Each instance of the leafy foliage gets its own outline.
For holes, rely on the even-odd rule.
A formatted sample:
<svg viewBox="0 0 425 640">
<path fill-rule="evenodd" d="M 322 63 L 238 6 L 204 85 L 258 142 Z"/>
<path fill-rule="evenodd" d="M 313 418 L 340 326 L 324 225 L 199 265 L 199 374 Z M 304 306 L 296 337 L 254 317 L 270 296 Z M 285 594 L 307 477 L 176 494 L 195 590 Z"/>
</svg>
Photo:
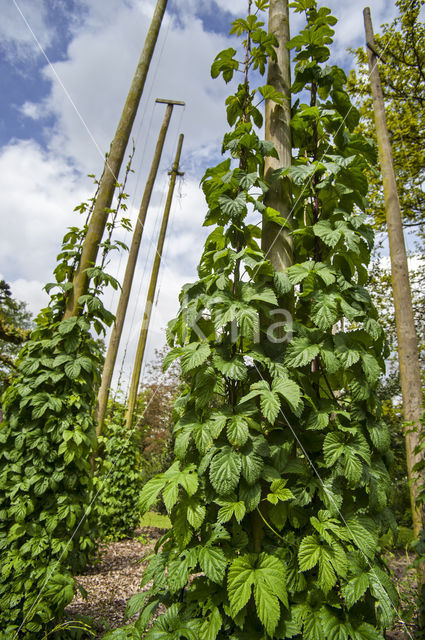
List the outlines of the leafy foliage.
<svg viewBox="0 0 425 640">
<path fill-rule="evenodd" d="M 95 487 L 99 493 L 96 498 L 95 509 L 98 530 L 100 538 L 108 540 L 118 540 L 130 536 L 135 528 L 139 525 L 140 517 L 138 506 L 139 493 L 142 487 L 142 476 L 140 466 L 141 459 L 140 448 L 140 431 L 133 429 L 129 432 L 125 425 L 124 416 L 116 412 L 106 422 L 104 435 L 98 438 L 96 477 Z"/>
<path fill-rule="evenodd" d="M 9 286 L 4 280 L 0 280 L 0 396 L 4 392 L 16 370 L 14 362 L 23 344 L 29 337 L 31 326 L 31 315 L 25 302 L 21 302 L 14 299 Z"/>
<path fill-rule="evenodd" d="M 258 14 L 267 4 L 258 0 L 256 14 L 234 22 L 232 32 L 244 36 L 245 66 L 241 66 L 232 47 L 216 57 L 211 74 L 229 81 L 236 70 L 243 70 L 245 81 L 226 102 L 231 131 L 224 136 L 223 149 L 228 158 L 207 171 L 201 183 L 209 208 L 204 225 L 215 225 L 207 240 L 198 270 L 200 280 L 183 288 L 179 316 L 169 324 L 168 337 L 172 347 L 164 366 L 179 358 L 187 386 L 176 402 L 175 461 L 167 471 L 151 479 L 141 493 L 141 508 L 145 512 L 161 495 L 173 527 L 159 542 L 142 579 L 143 594 L 129 612 L 142 611 L 135 624 L 109 634 L 106 638 L 142 637 L 148 639 L 198 638 L 232 640 L 276 638 L 381 640 L 397 605 L 397 596 L 377 552 L 378 534 L 393 521 L 387 503 L 390 481 L 387 469 L 388 442 L 378 436 L 381 411 L 375 387 L 387 353 L 383 332 L 376 320 L 377 313 L 364 286 L 374 236 L 364 217 L 367 187 L 363 172 L 375 148 L 353 130 L 359 120 L 345 90 L 346 74 L 336 66 L 326 66 L 335 21 L 327 8 L 318 9 L 315 0 L 298 0 L 291 5 L 306 16 L 306 28 L 288 44 L 296 53 L 294 93 L 310 94 L 310 104 L 294 103 L 292 123 L 294 155 L 292 167 L 275 171 L 274 180 L 292 183 L 294 265 L 278 275 L 258 244 L 258 226 L 249 223 L 255 213 L 269 215 L 263 199 L 269 187 L 264 180 L 264 157 L 276 153 L 270 143 L 259 140 L 255 128 L 260 123 L 253 104 L 258 94 L 279 100 L 269 89 L 255 90 L 247 83 L 251 68 L 264 72 L 267 56 L 274 56 L 275 39 L 263 30 Z M 282 296 L 291 297 L 295 320 L 290 344 L 269 340 L 264 328 Z M 167 609 L 147 628 L 162 604 Z"/>
<path fill-rule="evenodd" d="M 425 34 L 425 24 L 421 20 L 424 0 L 395 0 L 399 14 L 392 23 L 383 25 L 380 33 L 375 36 L 377 52 L 380 56 L 379 67 L 385 98 L 388 127 L 391 134 L 391 141 L 398 189 L 404 223 L 406 227 L 413 226 L 419 236 L 423 247 L 423 226 L 425 210 L 425 198 L 423 189 L 425 160 L 424 149 L 425 91 L 424 87 L 425 57 L 422 41 Z M 359 127 L 363 133 L 372 139 L 377 138 L 374 130 L 373 113 L 367 67 L 367 58 L 363 47 L 354 52 L 357 64 L 357 70 L 350 73 L 348 89 L 355 100 L 362 116 Z M 369 212 L 372 216 L 378 229 L 385 225 L 385 212 L 383 198 L 382 181 L 379 175 L 369 170 L 367 175 L 371 183 Z"/>
<path fill-rule="evenodd" d="M 147 367 L 144 374 L 144 379 L 138 401 L 141 405 L 140 416 L 137 428 L 140 430 L 141 464 L 142 477 L 145 482 L 157 473 L 165 471 L 172 462 L 173 448 L 172 425 L 172 418 L 174 401 L 177 395 L 180 384 L 180 368 L 177 360 L 172 363 L 166 372 L 162 372 L 162 362 L 169 350 L 168 345 L 160 350 L 156 350 L 154 359 Z"/>
<path fill-rule="evenodd" d="M 2 397 L 4 419 L 0 426 L 0 561 L 1 571 L 0 594 L 0 638 L 38 638 L 51 628 L 53 618 L 60 618 L 74 594 L 75 582 L 72 576 L 81 571 L 95 550 L 96 531 L 91 520 L 91 500 L 94 494 L 90 460 L 95 444 L 95 433 L 92 415 L 102 362 L 101 342 L 92 336 L 93 327 L 98 333 L 114 318 L 103 306 L 100 296 L 105 285 L 110 284 L 116 288 L 119 284 L 100 267 L 88 269 L 91 286 L 87 294 L 80 298 L 81 314 L 63 320 L 67 294 L 72 288 L 72 276 L 78 262 L 88 218 L 82 228 L 72 227 L 65 236 L 55 272 L 56 281 L 47 285 L 46 290 L 51 293 L 50 305 L 39 313 L 31 337 L 20 352 L 17 362 L 17 375 Z M 90 215 L 90 206 L 84 204 L 76 208 Z M 104 249 L 104 259 L 111 247 L 107 245 Z"/>
</svg>

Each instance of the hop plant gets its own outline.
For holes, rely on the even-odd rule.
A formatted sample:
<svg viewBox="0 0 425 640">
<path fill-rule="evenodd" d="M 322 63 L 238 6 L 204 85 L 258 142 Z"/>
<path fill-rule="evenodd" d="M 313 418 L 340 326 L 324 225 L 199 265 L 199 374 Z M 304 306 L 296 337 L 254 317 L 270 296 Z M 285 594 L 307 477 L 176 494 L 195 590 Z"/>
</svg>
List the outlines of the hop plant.
<svg viewBox="0 0 425 640">
<path fill-rule="evenodd" d="M 241 69 L 245 80 L 226 101 L 230 132 L 223 137 L 224 161 L 206 171 L 201 183 L 209 209 L 204 223 L 214 227 L 207 240 L 198 270 L 199 280 L 182 288 L 180 314 L 169 324 L 168 337 L 172 349 L 163 362 L 165 367 L 178 357 L 187 386 L 176 404 L 175 461 L 167 471 L 148 481 L 141 494 L 141 508 L 145 511 L 161 496 L 173 526 L 157 545 L 143 576 L 142 592 L 129 600 L 128 615 L 141 611 L 136 623 L 105 636 L 112 639 L 145 635 L 146 640 L 184 638 L 251 640 L 269 638 L 381 640 L 397 606 L 397 597 L 378 551 L 378 535 L 395 522 L 387 505 L 389 486 L 389 435 L 375 390 L 386 356 L 385 339 L 370 298 L 364 287 L 374 235 L 365 218 L 367 186 L 363 171 L 368 163 L 377 161 L 372 144 L 353 131 L 359 117 L 345 90 L 346 76 L 340 68 L 328 64 L 335 20 L 327 8 L 318 8 L 315 0 L 296 0 L 291 6 L 306 17 L 306 27 L 287 44 L 294 53 L 295 77 L 292 92 L 301 96 L 294 104 L 291 130 L 294 148 L 292 166 L 275 171 L 271 180 L 285 182 L 284 192 L 292 191 L 294 264 L 278 274 L 259 245 L 260 231 L 252 218 L 271 220 L 281 226 L 289 224 L 265 200 L 271 184 L 264 179 L 264 158 L 276 153 L 271 143 L 260 139 L 256 129 L 263 123 L 258 103 L 264 98 L 280 103 L 284 98 L 269 85 L 252 88 L 249 82 L 253 70 L 263 75 L 268 57 L 275 58 L 276 38 L 264 30 L 260 15 L 268 3 L 257 1 L 255 14 L 233 22 L 232 33 L 243 36 L 244 62 L 239 61 L 234 47 L 219 53 L 212 66 L 212 77 L 222 76 L 227 83 Z M 294 318 L 292 326 L 269 332 L 280 300 L 289 300 Z M 166 609 L 155 620 L 160 606 Z"/>
</svg>

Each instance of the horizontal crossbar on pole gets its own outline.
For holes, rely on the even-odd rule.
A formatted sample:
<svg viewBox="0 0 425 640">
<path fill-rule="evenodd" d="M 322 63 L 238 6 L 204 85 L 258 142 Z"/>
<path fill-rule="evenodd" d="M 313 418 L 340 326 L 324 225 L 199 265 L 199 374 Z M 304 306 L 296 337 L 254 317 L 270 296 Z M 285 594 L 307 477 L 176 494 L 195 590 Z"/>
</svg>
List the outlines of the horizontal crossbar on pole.
<svg viewBox="0 0 425 640">
<path fill-rule="evenodd" d="M 157 98 L 156 101 L 158 103 L 162 103 L 176 105 L 185 106 L 185 102 L 172 100 L 166 99 Z"/>
</svg>

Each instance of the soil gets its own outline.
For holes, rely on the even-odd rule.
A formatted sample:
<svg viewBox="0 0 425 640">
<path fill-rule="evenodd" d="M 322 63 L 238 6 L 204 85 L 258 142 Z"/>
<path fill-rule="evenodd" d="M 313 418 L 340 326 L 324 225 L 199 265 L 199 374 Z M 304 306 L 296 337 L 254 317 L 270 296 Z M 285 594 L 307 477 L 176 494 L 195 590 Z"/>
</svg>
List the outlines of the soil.
<svg viewBox="0 0 425 640">
<path fill-rule="evenodd" d="M 87 593 L 87 600 L 78 592 L 66 610 L 69 617 L 74 619 L 84 617 L 96 633 L 95 639 L 100 640 L 108 630 L 114 629 L 123 625 L 126 605 L 131 596 L 139 592 L 143 573 L 146 564 L 143 560 L 153 549 L 158 538 L 163 534 L 164 530 L 150 527 L 136 530 L 134 538 L 102 545 L 101 550 L 101 560 L 88 568 L 84 574 L 75 578 Z M 412 559 L 406 553 L 395 553 L 387 558 L 394 574 L 393 578 L 400 595 L 402 606 L 406 607 L 412 602 L 415 585 L 413 571 L 408 569 Z M 386 636 L 387 640 L 400 640 L 413 639 L 414 629 L 411 625 L 407 625 L 401 618 L 407 619 L 404 611 L 395 623 L 392 630 L 388 630 Z"/>
</svg>

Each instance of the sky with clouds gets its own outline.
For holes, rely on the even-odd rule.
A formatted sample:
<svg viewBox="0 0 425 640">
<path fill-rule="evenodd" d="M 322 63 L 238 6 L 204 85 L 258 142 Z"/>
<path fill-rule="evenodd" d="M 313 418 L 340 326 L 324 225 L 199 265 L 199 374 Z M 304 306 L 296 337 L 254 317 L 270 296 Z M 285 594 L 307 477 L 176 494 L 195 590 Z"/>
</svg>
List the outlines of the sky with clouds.
<svg viewBox="0 0 425 640">
<path fill-rule="evenodd" d="M 0 191 L 1 195 L 0 274 L 11 286 L 14 297 L 27 301 L 34 315 L 48 300 L 42 288 L 49 281 L 66 227 L 81 223 L 73 208 L 93 194 L 93 182 L 86 174 L 100 175 L 104 157 L 114 133 L 154 10 L 155 0 L 0 0 Z M 121 350 L 128 346 L 123 379 L 128 379 L 137 340 L 157 235 L 168 186 L 168 176 L 180 131 L 185 134 L 181 166 L 185 174 L 176 189 L 159 281 L 159 293 L 153 313 L 146 360 L 165 343 L 165 326 L 177 311 L 177 297 L 182 284 L 193 279 L 207 229 L 201 227 L 206 208 L 199 182 L 206 167 L 219 161 L 222 135 L 228 129 L 223 102 L 232 89 L 220 80 L 211 80 L 209 70 L 216 53 L 235 44 L 228 34 L 231 20 L 245 14 L 248 0 L 168 0 L 168 5 L 133 131 L 136 148 L 132 174 L 127 185 L 129 213 L 135 220 L 165 107 L 154 102 L 157 97 L 185 101 L 186 107 L 175 107 L 167 137 L 145 229 Z M 352 0 L 326 0 L 338 20 L 331 60 L 349 70 L 353 62 L 346 49 L 363 45 L 363 4 Z M 375 31 L 384 22 L 390 22 L 397 12 L 391 0 L 369 0 Z M 119 279 L 125 269 L 125 256 L 114 256 L 108 268 Z M 291 31 L 294 36 L 301 26 L 299 16 L 291 16 Z M 107 294 L 107 305 L 114 311 L 118 294 Z"/>
</svg>

